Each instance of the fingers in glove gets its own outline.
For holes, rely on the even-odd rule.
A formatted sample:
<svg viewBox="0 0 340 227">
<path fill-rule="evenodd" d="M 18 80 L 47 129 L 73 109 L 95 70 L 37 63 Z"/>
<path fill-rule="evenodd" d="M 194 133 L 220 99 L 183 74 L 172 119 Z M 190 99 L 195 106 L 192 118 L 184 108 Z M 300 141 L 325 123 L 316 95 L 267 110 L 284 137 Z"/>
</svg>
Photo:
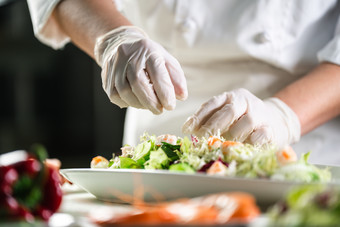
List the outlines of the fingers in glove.
<svg viewBox="0 0 340 227">
<path fill-rule="evenodd" d="M 197 134 L 201 127 L 203 125 L 207 122 L 212 115 L 224 106 L 228 102 L 230 98 L 227 92 L 222 94 L 218 96 L 215 96 L 202 105 L 201 106 L 195 114 L 187 119 L 187 121 L 183 124 L 182 129 L 183 133 L 188 134 Z"/>
<path fill-rule="evenodd" d="M 156 53 L 152 53 L 148 58 L 146 61 L 146 69 L 150 77 L 154 89 L 159 100 L 164 108 L 168 110 L 172 110 L 174 109 L 176 105 L 176 101 L 175 90 L 170 78 L 168 71 L 165 65 L 165 61 L 162 56 Z"/>
<path fill-rule="evenodd" d="M 235 123 L 239 119 L 244 115 L 247 109 L 247 103 L 243 100 L 236 101 L 237 97 L 232 97 L 230 101 L 231 103 L 225 105 L 219 110 L 211 116 L 207 122 L 203 125 L 199 131 L 199 134 L 206 134 L 206 130 L 210 130 L 210 134 L 217 134 L 220 129 L 220 134 L 225 134 Z"/>
<path fill-rule="evenodd" d="M 184 73 L 178 61 L 173 57 L 170 54 L 166 53 L 166 60 L 165 64 L 170 76 L 172 84 L 173 84 L 175 90 L 176 98 L 179 100 L 186 100 L 188 96 L 188 93 L 186 79 L 184 75 Z"/>
<path fill-rule="evenodd" d="M 262 145 L 271 142 L 273 138 L 273 133 L 270 127 L 263 126 L 262 127 L 255 129 L 248 138 L 249 143 L 254 144 Z"/>
<path fill-rule="evenodd" d="M 128 70 L 128 69 L 131 64 L 129 64 L 127 59 L 125 57 L 121 57 L 119 56 L 119 52 L 118 50 L 116 57 L 113 59 L 114 63 L 110 65 L 112 65 L 116 66 L 121 65 L 127 65 L 127 67 L 115 67 L 113 68 L 112 83 L 114 83 L 120 98 L 130 106 L 138 108 L 145 108 L 140 102 L 139 100 L 133 92 L 130 83 L 136 82 L 132 80 L 128 80 L 129 75 L 127 74 L 133 74 L 137 71 L 133 70 Z M 134 79 L 137 76 L 133 75 Z"/>
<path fill-rule="evenodd" d="M 230 127 L 229 132 L 232 138 L 233 138 L 237 141 L 243 142 L 249 137 L 256 127 L 256 121 L 253 117 L 250 111 L 249 113 L 247 113 L 242 116 Z"/>
<path fill-rule="evenodd" d="M 112 64 L 106 64 L 103 68 L 101 75 L 103 84 L 103 88 L 106 93 L 108 96 L 111 102 L 117 105 L 121 108 L 129 107 L 128 106 L 128 104 L 122 100 L 117 91 L 115 87 L 114 76 L 112 73 Z"/>
<path fill-rule="evenodd" d="M 117 91 L 115 87 L 113 87 L 109 90 L 111 91 L 107 91 L 107 94 L 109 94 L 109 98 L 111 102 L 115 104 L 121 108 L 125 108 L 129 106 L 127 103 L 122 100 Z"/>
<path fill-rule="evenodd" d="M 149 109 L 152 113 L 157 114 L 161 114 L 163 110 L 163 108 L 155 93 L 153 86 L 146 72 L 142 69 L 141 68 L 138 72 L 128 73 L 128 77 L 131 82 L 131 86 L 134 94 L 138 97 L 139 100 L 145 108 Z M 133 64 L 129 64 L 128 68 L 126 69 L 129 71 L 134 71 L 136 70 Z M 137 73 L 137 76 L 134 76 L 135 73 Z"/>
</svg>

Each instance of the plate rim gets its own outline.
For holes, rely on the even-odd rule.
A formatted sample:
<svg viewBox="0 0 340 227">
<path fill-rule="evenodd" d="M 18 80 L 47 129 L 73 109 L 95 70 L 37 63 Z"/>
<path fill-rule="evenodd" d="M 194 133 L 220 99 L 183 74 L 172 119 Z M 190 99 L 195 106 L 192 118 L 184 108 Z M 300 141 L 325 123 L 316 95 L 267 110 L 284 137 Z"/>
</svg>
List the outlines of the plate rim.
<svg viewBox="0 0 340 227">
<path fill-rule="evenodd" d="M 152 174 L 160 175 L 164 174 L 165 175 L 169 175 L 183 177 L 187 177 L 208 178 L 224 180 L 233 181 L 243 181 L 257 183 L 261 183 L 259 182 L 266 183 L 282 184 L 284 185 L 288 184 L 292 185 L 309 184 L 323 184 L 340 186 L 340 179 L 333 179 L 329 182 L 302 182 L 290 180 L 281 180 L 265 178 L 252 178 L 232 176 L 209 175 L 205 173 L 195 172 L 197 173 L 190 173 L 180 172 L 165 170 L 161 170 L 131 169 L 113 169 L 91 168 L 65 168 L 58 171 L 65 177 L 69 180 L 67 176 L 67 172 L 89 172 L 93 173 L 96 172 L 101 173 L 99 172 L 110 173 L 132 173 L 147 174 L 154 175 Z M 340 166 L 337 167 L 340 168 Z M 328 166 L 323 166 L 326 167 Z"/>
</svg>

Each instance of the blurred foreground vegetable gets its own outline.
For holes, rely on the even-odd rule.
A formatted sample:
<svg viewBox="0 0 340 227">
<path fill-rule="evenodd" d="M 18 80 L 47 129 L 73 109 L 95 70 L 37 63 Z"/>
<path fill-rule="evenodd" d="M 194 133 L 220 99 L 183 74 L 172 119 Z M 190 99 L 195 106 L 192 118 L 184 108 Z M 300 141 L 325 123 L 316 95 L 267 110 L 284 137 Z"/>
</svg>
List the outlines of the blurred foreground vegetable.
<svg viewBox="0 0 340 227">
<path fill-rule="evenodd" d="M 340 226 L 340 191 L 339 187 L 334 187 L 323 185 L 304 185 L 302 186 L 298 186 L 290 190 L 284 199 L 271 208 L 268 214 L 271 221 L 271 226 Z"/>
<path fill-rule="evenodd" d="M 28 222 L 33 222 L 36 218 L 46 220 L 48 220 L 52 214 L 56 212 L 61 203 L 62 197 L 62 192 L 60 186 L 60 177 L 57 168 L 52 164 L 46 163 L 47 153 L 44 147 L 40 145 L 34 145 L 30 151 L 31 152 L 19 151 L 14 151 L 0 156 L 2 162 L 0 162 L 0 220 L 3 221 L 22 220 Z"/>
<path fill-rule="evenodd" d="M 106 212 L 102 210 L 92 213 L 90 218 L 97 224 L 102 226 L 123 225 L 136 225 L 140 226 L 151 225 L 164 226 L 183 225 L 198 226 L 205 225 L 209 226 L 214 225 L 219 225 L 228 223 L 239 224 L 244 224 L 249 222 L 260 215 L 260 211 L 255 202 L 255 200 L 250 194 L 238 192 L 231 192 L 227 193 L 214 194 L 191 199 L 180 199 L 175 201 L 155 204 L 146 204 L 142 202 L 141 204 L 135 204 L 136 209 L 132 212 L 119 214 L 115 213 Z"/>
</svg>

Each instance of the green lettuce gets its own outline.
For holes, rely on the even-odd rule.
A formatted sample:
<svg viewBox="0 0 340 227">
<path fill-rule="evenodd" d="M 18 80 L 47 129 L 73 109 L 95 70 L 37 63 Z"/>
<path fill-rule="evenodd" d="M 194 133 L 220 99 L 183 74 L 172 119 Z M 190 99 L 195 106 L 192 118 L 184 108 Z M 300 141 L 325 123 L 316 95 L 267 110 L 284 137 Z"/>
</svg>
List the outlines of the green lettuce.
<svg viewBox="0 0 340 227">
<path fill-rule="evenodd" d="M 170 165 L 169 170 L 169 171 L 176 172 L 194 173 L 196 172 L 191 166 L 185 163 L 177 163 L 179 164 L 174 164 Z"/>
<path fill-rule="evenodd" d="M 131 158 L 140 164 L 144 164 L 149 158 L 150 152 L 153 145 L 153 141 L 149 140 L 139 144 L 135 147 L 134 154 L 133 158 Z"/>
<path fill-rule="evenodd" d="M 170 160 L 166 154 L 163 150 L 163 149 L 160 148 L 155 151 L 151 151 L 149 160 L 144 163 L 145 170 L 146 169 L 167 169 L 169 165 Z"/>
<path fill-rule="evenodd" d="M 290 164 L 283 166 L 277 170 L 275 172 L 271 177 L 271 179 L 280 180 L 286 180 L 304 182 L 308 183 L 313 182 L 329 182 L 331 179 L 331 173 L 328 168 L 323 169 L 319 168 L 316 166 L 308 163 L 310 152 L 303 154 L 299 161 L 295 163 Z"/>
<path fill-rule="evenodd" d="M 164 142 L 162 142 L 161 148 L 166 154 L 171 161 L 174 161 L 179 159 L 179 151 L 181 146 L 179 145 L 174 145 Z"/>
<path fill-rule="evenodd" d="M 119 157 L 120 161 L 120 167 L 123 168 L 134 169 L 138 169 L 143 168 L 143 166 L 134 160 L 130 158 L 126 157 L 119 156 L 121 157 Z"/>
</svg>

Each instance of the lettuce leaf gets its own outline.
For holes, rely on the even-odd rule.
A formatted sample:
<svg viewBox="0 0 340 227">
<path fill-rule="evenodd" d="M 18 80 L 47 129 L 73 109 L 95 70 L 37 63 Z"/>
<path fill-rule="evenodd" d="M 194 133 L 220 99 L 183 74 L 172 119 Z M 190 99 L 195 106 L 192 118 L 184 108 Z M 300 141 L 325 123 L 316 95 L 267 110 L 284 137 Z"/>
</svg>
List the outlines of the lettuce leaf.
<svg viewBox="0 0 340 227">
<path fill-rule="evenodd" d="M 174 145 L 164 142 L 162 142 L 161 148 L 166 154 L 170 160 L 170 161 L 174 161 L 179 159 L 179 157 L 178 153 L 180 149 L 181 146 L 179 145 Z"/>
<path fill-rule="evenodd" d="M 310 152 L 307 153 L 302 155 L 299 161 L 295 163 L 290 164 L 283 166 L 275 171 L 275 172 L 271 177 L 271 179 L 280 180 L 288 180 L 302 182 L 310 183 L 313 182 L 329 182 L 331 179 L 331 173 L 328 168 L 323 169 L 319 168 L 316 166 L 308 163 L 308 159 L 310 154 Z"/>
<path fill-rule="evenodd" d="M 144 164 L 149 158 L 150 153 L 152 146 L 152 141 L 148 140 L 150 141 L 145 141 L 142 143 L 138 144 L 135 148 L 134 153 L 134 157 L 133 155 L 132 159 L 140 164 Z"/>
<path fill-rule="evenodd" d="M 123 168 L 134 169 L 138 169 L 143 168 L 143 166 L 139 164 L 139 163 L 132 159 L 127 157 L 123 157 L 121 156 L 119 157 L 120 161 L 120 167 Z"/>
<path fill-rule="evenodd" d="M 179 164 L 174 164 L 170 165 L 169 170 L 169 171 L 176 172 L 194 173 L 196 172 L 191 166 L 185 163 L 177 163 Z"/>
<path fill-rule="evenodd" d="M 155 151 L 151 151 L 150 153 L 150 157 L 148 161 L 146 161 L 144 165 L 145 169 L 167 169 L 169 165 L 170 160 L 166 154 L 163 150 L 163 149 L 160 148 Z"/>
</svg>

